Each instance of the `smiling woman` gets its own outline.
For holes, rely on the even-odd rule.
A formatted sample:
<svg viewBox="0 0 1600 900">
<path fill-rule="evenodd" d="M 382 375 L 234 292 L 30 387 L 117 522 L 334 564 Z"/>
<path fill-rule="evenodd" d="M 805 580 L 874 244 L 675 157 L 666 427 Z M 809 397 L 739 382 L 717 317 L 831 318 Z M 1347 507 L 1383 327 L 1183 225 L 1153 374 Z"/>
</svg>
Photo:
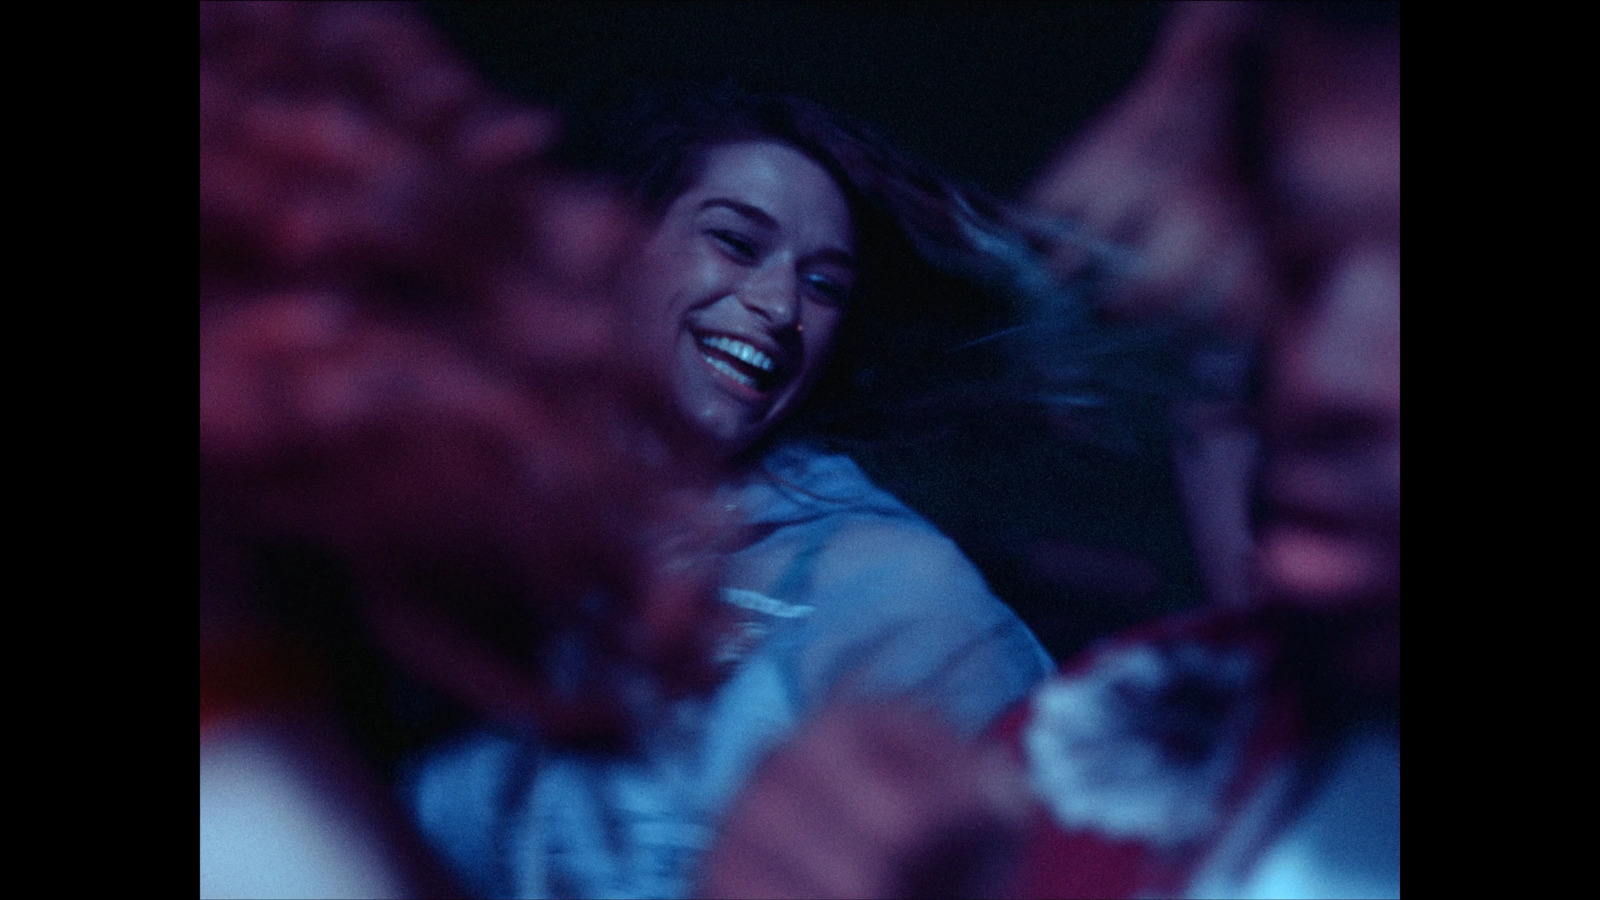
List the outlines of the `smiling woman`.
<svg viewBox="0 0 1600 900">
<path fill-rule="evenodd" d="M 644 213 L 646 236 L 617 276 L 632 322 L 633 353 L 655 377 L 677 415 L 720 461 L 721 484 L 712 503 L 735 524 L 722 557 L 722 597 L 740 618 L 720 654 L 730 674 L 712 696 L 656 707 L 632 748 L 581 753 L 556 748 L 540 735 L 478 729 L 420 760 L 408 793 L 422 829 L 471 891 L 492 896 L 682 896 L 689 892 L 708 838 L 756 762 L 829 699 L 842 693 L 903 699 L 934 712 L 960 732 L 977 733 L 1044 676 L 1052 663 L 1036 639 L 949 539 L 866 477 L 853 460 L 827 443 L 868 429 L 897 373 L 934 359 L 927 324 L 996 305 L 992 278 L 1004 260 L 979 247 L 1002 232 L 985 200 L 905 158 L 872 132 L 819 106 L 794 98 L 685 86 L 648 93 L 591 129 L 574 128 L 561 155 L 566 161 L 619 183 Z"/>
<path fill-rule="evenodd" d="M 647 353 L 662 353 L 654 367 L 683 415 L 725 457 L 735 456 L 760 440 L 801 401 L 822 370 L 856 278 L 852 216 L 842 191 L 822 167 L 784 143 L 751 141 L 710 149 L 700 179 L 670 205 L 625 281 L 639 324 L 639 345 Z"/>
</svg>

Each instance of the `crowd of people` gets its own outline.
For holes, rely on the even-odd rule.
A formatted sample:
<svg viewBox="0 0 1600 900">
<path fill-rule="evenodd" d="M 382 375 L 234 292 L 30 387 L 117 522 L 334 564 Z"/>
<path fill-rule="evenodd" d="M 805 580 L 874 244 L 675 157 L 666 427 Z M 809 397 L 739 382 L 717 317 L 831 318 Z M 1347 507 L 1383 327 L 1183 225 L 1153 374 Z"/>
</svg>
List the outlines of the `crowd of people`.
<svg viewBox="0 0 1600 900">
<path fill-rule="evenodd" d="M 800 98 L 719 85 L 648 85 L 613 107 L 567 117 L 498 95 L 407 4 L 201 3 L 201 892 L 203 896 L 816 897 L 1398 896 L 1399 888 L 1399 39 L 1395 3 L 1178 2 L 1142 77 L 1017 198 L 994 198 L 913 158 L 867 124 Z M 965 405 L 1003 403 L 1046 421 L 1061 440 L 1092 439 L 1157 405 L 1207 594 L 1192 611 L 1110 636 L 1073 659 L 1054 659 L 955 542 L 869 477 L 851 454 L 888 433 L 903 438 Z"/>
</svg>

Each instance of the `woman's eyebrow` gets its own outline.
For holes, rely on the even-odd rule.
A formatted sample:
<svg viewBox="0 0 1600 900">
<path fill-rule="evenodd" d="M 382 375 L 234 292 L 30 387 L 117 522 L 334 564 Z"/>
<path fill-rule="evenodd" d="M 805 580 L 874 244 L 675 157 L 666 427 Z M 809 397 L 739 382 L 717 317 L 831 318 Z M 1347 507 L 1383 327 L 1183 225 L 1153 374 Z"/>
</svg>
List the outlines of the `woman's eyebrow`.
<svg viewBox="0 0 1600 900">
<path fill-rule="evenodd" d="M 841 265 L 854 271 L 858 266 L 856 258 L 849 252 L 843 249 L 829 247 L 816 252 L 810 255 L 811 260 L 819 262 L 827 262 Z"/>
<path fill-rule="evenodd" d="M 757 206 L 729 198 L 711 198 L 701 203 L 697 210 L 702 211 L 713 208 L 725 208 L 743 217 L 764 229 L 775 231 L 781 230 L 780 223 L 769 213 Z M 844 248 L 828 247 L 811 254 L 812 259 L 840 264 L 853 269 L 857 268 L 857 261 L 854 255 Z"/>
<path fill-rule="evenodd" d="M 702 211 L 716 207 L 726 208 L 766 228 L 776 230 L 780 227 L 778 221 L 764 210 L 756 206 L 736 200 L 725 198 L 712 198 L 701 203 L 699 209 Z"/>
</svg>

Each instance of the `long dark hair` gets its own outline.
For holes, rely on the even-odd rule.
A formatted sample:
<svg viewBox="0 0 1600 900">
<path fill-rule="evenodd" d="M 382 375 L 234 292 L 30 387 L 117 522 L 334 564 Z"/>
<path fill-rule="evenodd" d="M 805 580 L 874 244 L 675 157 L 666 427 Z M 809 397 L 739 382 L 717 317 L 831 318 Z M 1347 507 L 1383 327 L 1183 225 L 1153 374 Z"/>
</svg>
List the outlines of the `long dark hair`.
<svg viewBox="0 0 1600 900">
<path fill-rule="evenodd" d="M 876 128 L 802 97 L 748 91 L 735 84 L 676 83 L 632 85 L 598 112 L 575 118 L 557 156 L 568 165 L 616 179 L 648 215 L 660 215 L 699 176 L 706 150 L 744 140 L 772 140 L 794 147 L 828 171 L 847 199 L 856 224 L 861 275 L 825 370 L 804 402 L 754 452 L 779 441 L 803 436 L 845 446 L 917 429 L 958 395 L 967 396 L 1005 363 L 980 339 L 1008 328 L 1017 317 L 1025 253 L 1020 234 L 1008 228 L 1000 205 L 980 191 L 943 174 L 899 149 Z"/>
</svg>

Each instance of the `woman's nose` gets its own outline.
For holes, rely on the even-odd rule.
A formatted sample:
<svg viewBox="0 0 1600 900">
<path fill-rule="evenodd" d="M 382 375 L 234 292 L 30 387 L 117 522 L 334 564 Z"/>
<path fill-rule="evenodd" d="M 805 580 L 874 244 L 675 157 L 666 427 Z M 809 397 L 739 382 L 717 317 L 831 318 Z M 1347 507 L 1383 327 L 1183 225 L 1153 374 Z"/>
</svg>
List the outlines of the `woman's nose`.
<svg viewBox="0 0 1600 900">
<path fill-rule="evenodd" d="M 739 299 L 748 308 L 769 322 L 776 331 L 786 329 L 797 325 L 799 316 L 798 278 L 782 266 L 774 265 L 753 271 L 739 289 Z"/>
</svg>

